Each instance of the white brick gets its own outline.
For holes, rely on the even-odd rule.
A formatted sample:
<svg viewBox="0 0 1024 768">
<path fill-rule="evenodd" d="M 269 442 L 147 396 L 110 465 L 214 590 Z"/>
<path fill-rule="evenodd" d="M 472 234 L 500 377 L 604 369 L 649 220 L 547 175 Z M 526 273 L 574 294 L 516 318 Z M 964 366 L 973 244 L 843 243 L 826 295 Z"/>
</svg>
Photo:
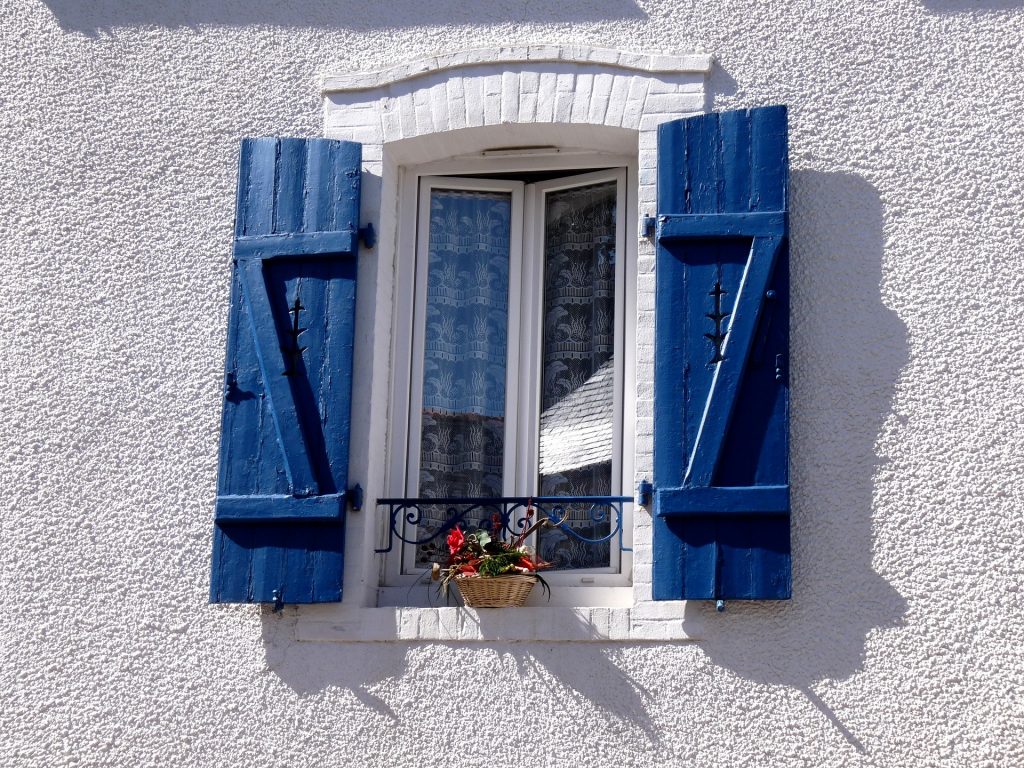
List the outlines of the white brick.
<svg viewBox="0 0 1024 768">
<path fill-rule="evenodd" d="M 449 130 L 450 126 L 447 90 L 446 83 L 443 81 L 432 86 L 429 90 L 429 102 L 433 127 L 436 132 Z"/>
<path fill-rule="evenodd" d="M 420 636 L 420 612 L 415 610 L 399 609 L 397 613 L 397 631 L 400 638 L 405 639 L 413 639 Z"/>
<path fill-rule="evenodd" d="M 438 633 L 437 637 L 431 639 L 456 639 L 459 635 L 460 618 L 459 609 L 455 608 L 441 608 L 437 610 L 438 622 Z"/>
<path fill-rule="evenodd" d="M 483 78 L 484 125 L 495 125 L 500 123 L 501 113 L 501 85 L 502 79 L 501 75 L 490 75 Z"/>
<path fill-rule="evenodd" d="M 538 94 L 531 92 L 522 92 L 519 107 L 519 122 L 528 123 L 535 122 L 536 118 L 538 98 Z"/>
<path fill-rule="evenodd" d="M 638 294 L 643 293 L 653 294 L 655 292 L 656 284 L 655 278 L 653 274 L 644 274 L 638 275 L 637 282 L 637 288 Z"/>
<path fill-rule="evenodd" d="M 634 69 L 649 69 L 650 57 L 644 54 L 639 54 L 627 52 L 620 52 L 619 57 L 619 62 L 622 66 Z"/>
<path fill-rule="evenodd" d="M 676 621 L 681 623 L 684 618 L 685 603 L 678 601 L 658 601 L 639 604 L 632 609 L 631 616 L 636 620 Z"/>
<path fill-rule="evenodd" d="M 629 632 L 631 624 L 630 613 L 629 609 L 624 610 L 609 611 L 608 640 L 627 640 L 629 637 Z"/>
<path fill-rule="evenodd" d="M 355 129 L 350 127 L 331 127 L 326 132 L 326 137 L 332 139 L 342 141 L 355 141 L 354 137 Z"/>
<path fill-rule="evenodd" d="M 464 87 L 464 79 L 460 77 L 453 77 L 446 82 L 446 97 L 448 101 L 448 116 L 449 124 L 451 129 L 458 129 L 466 127 L 466 109 Z"/>
<path fill-rule="evenodd" d="M 604 119 L 604 124 L 612 126 L 621 126 L 625 107 L 625 103 L 628 95 L 631 78 L 620 75 L 615 75 L 609 97 L 608 110 Z"/>
<path fill-rule="evenodd" d="M 379 108 L 376 102 L 371 105 L 358 107 L 348 106 L 332 110 L 329 114 L 326 124 L 327 127 L 350 127 L 361 126 L 378 121 L 377 115 Z"/>
<path fill-rule="evenodd" d="M 577 76 L 575 90 L 570 117 L 570 122 L 577 123 L 584 123 L 588 121 L 590 110 L 590 103 L 593 85 L 594 75 L 585 73 Z"/>
<path fill-rule="evenodd" d="M 635 619 L 632 619 L 631 636 L 632 639 L 654 640 L 664 640 L 671 639 L 670 630 L 670 624 L 666 622 L 656 621 L 644 621 Z"/>
<path fill-rule="evenodd" d="M 675 79 L 671 79 L 665 76 L 655 76 L 646 78 L 648 85 L 648 94 L 671 94 L 678 93 L 681 89 L 680 83 Z"/>
<path fill-rule="evenodd" d="M 384 142 L 399 140 L 403 136 L 398 109 L 386 109 L 382 111 L 381 118 Z"/>
<path fill-rule="evenodd" d="M 515 72 L 505 72 L 502 76 L 501 109 L 500 118 L 502 123 L 513 123 L 519 121 L 519 75 Z"/>
<path fill-rule="evenodd" d="M 559 87 L 555 95 L 554 114 L 553 118 L 554 122 L 563 123 L 567 123 L 571 122 L 571 113 L 573 106 L 574 95 L 571 89 L 564 90 L 561 86 L 563 81 L 563 75 L 558 75 Z M 572 75 L 566 75 L 568 79 L 571 83 L 574 79 Z"/>
<path fill-rule="evenodd" d="M 647 94 L 647 78 L 633 76 L 631 81 L 627 98 L 622 117 L 621 126 L 627 128 L 638 129 L 643 111 L 643 104 Z"/>
<path fill-rule="evenodd" d="M 609 635 L 610 621 L 609 610 L 605 608 L 590 608 L 587 617 L 591 636 L 597 639 L 607 639 Z"/>
<path fill-rule="evenodd" d="M 483 78 L 464 78 L 463 86 L 466 108 L 466 127 L 477 127 L 485 124 L 484 95 L 483 90 L 484 82 Z"/>
<path fill-rule="evenodd" d="M 649 93 L 645 102 L 645 113 L 659 113 L 683 115 L 698 112 L 703 108 L 703 95 L 690 93 L 658 94 Z"/>
<path fill-rule="evenodd" d="M 552 122 L 554 118 L 557 77 L 554 73 L 546 72 L 541 74 L 539 85 L 536 119 L 539 122 Z"/>
<path fill-rule="evenodd" d="M 589 122 L 596 124 L 605 124 L 613 81 L 613 75 L 605 73 L 601 73 L 594 76 L 589 115 Z"/>
<path fill-rule="evenodd" d="M 358 127 L 350 129 L 351 133 L 350 140 L 365 144 L 380 144 L 383 140 L 383 135 L 378 125 L 374 125 Z"/>
<path fill-rule="evenodd" d="M 411 137 L 417 135 L 416 126 L 416 119 L 414 99 L 412 93 L 401 96 L 397 101 L 400 121 L 401 132 L 404 137 Z"/>
<path fill-rule="evenodd" d="M 541 75 L 535 71 L 525 71 L 520 74 L 520 88 L 522 94 L 531 93 L 535 94 L 539 91 Z"/>
<path fill-rule="evenodd" d="M 595 63 L 617 65 L 620 61 L 620 52 L 613 49 L 608 49 L 596 48 L 590 50 L 586 57 L 587 60 Z"/>
<path fill-rule="evenodd" d="M 425 91 L 416 91 L 414 99 L 415 108 L 415 123 L 417 135 L 424 135 L 434 132 L 433 121 L 429 101 L 428 93 Z"/>
<path fill-rule="evenodd" d="M 646 112 L 641 119 L 640 124 L 640 130 L 646 132 L 656 132 L 656 128 L 661 124 L 677 118 L 679 115 L 667 114 L 655 114 Z"/>
</svg>

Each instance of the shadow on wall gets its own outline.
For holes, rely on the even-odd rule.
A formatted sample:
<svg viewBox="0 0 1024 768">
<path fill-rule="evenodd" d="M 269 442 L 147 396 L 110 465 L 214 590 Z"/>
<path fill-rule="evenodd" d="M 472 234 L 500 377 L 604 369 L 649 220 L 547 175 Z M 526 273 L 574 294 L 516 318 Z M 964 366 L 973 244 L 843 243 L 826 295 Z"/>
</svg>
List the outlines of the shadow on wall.
<svg viewBox="0 0 1024 768">
<path fill-rule="evenodd" d="M 244 26 L 249 25 L 367 30 L 384 28 L 514 22 L 553 23 L 648 18 L 634 0 L 562 0 L 556 3 L 474 3 L 461 0 L 437 0 L 427 3 L 416 0 L 318 0 L 229 0 L 225 2 L 195 2 L 191 0 L 171 0 L 155 3 L 132 0 L 43 0 L 56 17 L 61 28 L 93 35 L 119 27 L 135 25 L 153 25 L 165 27 L 192 27 L 200 25 Z"/>
<path fill-rule="evenodd" d="M 872 568 L 872 516 L 875 479 L 884 461 L 875 454 L 875 441 L 890 413 L 896 382 L 909 357 L 907 331 L 901 320 L 879 300 L 883 243 L 881 200 L 876 190 L 858 176 L 806 171 L 793 172 L 791 252 L 793 317 L 792 336 L 792 452 L 794 585 L 792 601 L 765 604 L 731 603 L 718 615 L 710 603 L 688 605 L 704 628 L 702 648 L 714 663 L 750 680 L 800 689 L 857 750 L 865 749 L 812 688 L 823 679 L 846 679 L 864 667 L 866 638 L 872 630 L 900 626 L 907 604 L 901 595 Z"/>
<path fill-rule="evenodd" d="M 813 688 L 823 680 L 844 680 L 864 668 L 867 638 L 872 631 L 900 626 L 908 604 L 872 567 L 872 518 L 875 482 L 884 461 L 875 454 L 875 441 L 890 413 L 896 382 L 909 357 L 906 327 L 880 300 L 883 236 L 881 203 L 877 190 L 856 175 L 802 171 L 792 176 L 792 327 L 794 597 L 791 601 L 767 603 L 730 602 L 720 615 L 710 603 L 689 602 L 686 609 L 703 634 L 698 646 L 713 664 L 753 682 L 799 689 L 857 751 L 866 752 L 861 734 L 852 733 Z M 522 733 L 543 732 L 550 718 L 591 718 L 588 732 L 631 733 L 655 747 L 665 736 L 651 720 L 661 691 L 647 691 L 625 671 L 625 646 L 613 644 L 372 644 L 295 643 L 290 620 L 266 611 L 262 619 L 268 669 L 297 694 L 307 695 L 333 688 L 350 692 L 367 709 L 366 730 L 400 722 L 405 738 L 432 740 L 443 750 L 446 734 L 437 732 L 439 700 L 452 702 L 452 671 L 457 669 L 468 700 L 451 704 L 451 722 L 479 721 L 481 740 L 490 734 L 490 721 L 519 723 Z M 486 700 L 496 678 L 508 682 L 510 699 Z M 679 644 L 659 644 L 659 656 L 668 667 Z"/>
<path fill-rule="evenodd" d="M 507 744 L 512 756 L 520 749 L 531 750 L 515 740 L 550 731 L 553 721 L 576 722 L 585 717 L 588 731 L 615 734 L 616 739 L 638 738 L 655 747 L 662 741 L 649 715 L 654 697 L 624 671 L 619 646 L 608 644 L 464 643 L 460 644 L 370 643 L 296 643 L 292 635 L 292 621 L 267 609 L 263 614 L 263 636 L 268 670 L 302 698 L 334 689 L 340 696 L 353 695 L 366 710 L 366 717 L 351 719 L 351 743 L 379 744 L 379 734 L 384 727 L 392 743 L 417 744 L 422 752 L 451 752 L 456 745 L 463 750 L 469 733 L 489 757 L 494 744 Z M 580 745 L 569 743 L 558 746 L 567 750 L 564 764 L 570 764 Z M 367 765 L 394 765 L 393 761 L 369 753 Z"/>
<path fill-rule="evenodd" d="M 938 13 L 961 13 L 974 11 L 983 12 L 1009 11 L 1024 8 L 1024 0 L 922 0 L 922 4 L 929 10 Z"/>
</svg>

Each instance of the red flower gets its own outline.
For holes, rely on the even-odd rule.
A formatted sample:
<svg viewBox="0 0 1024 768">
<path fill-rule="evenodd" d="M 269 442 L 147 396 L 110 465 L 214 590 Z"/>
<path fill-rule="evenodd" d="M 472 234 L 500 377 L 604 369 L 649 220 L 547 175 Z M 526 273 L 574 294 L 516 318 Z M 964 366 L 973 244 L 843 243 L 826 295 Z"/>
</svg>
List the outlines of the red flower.
<svg viewBox="0 0 1024 768">
<path fill-rule="evenodd" d="M 451 554 L 454 555 L 462 547 L 465 538 L 460 528 L 457 525 L 450 533 L 447 538 L 447 542 Z"/>
</svg>

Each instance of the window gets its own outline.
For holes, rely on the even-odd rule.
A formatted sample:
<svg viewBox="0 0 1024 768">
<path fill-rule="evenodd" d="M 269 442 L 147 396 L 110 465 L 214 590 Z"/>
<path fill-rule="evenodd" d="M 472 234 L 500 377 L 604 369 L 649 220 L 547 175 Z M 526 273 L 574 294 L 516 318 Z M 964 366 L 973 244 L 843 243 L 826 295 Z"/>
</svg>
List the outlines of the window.
<svg viewBox="0 0 1024 768">
<path fill-rule="evenodd" d="M 787 151 L 785 106 L 668 120 L 648 110 L 664 98 L 605 112 L 607 125 L 587 125 L 591 110 L 576 106 L 580 92 L 560 91 L 541 77 L 540 91 L 573 125 L 510 123 L 492 124 L 496 113 L 465 102 L 466 129 L 421 128 L 418 102 L 404 97 L 354 111 L 341 102 L 328 105 L 328 122 L 337 139 L 255 139 L 242 142 L 210 595 L 213 603 L 336 604 L 302 610 L 296 636 L 308 640 L 657 639 L 692 637 L 677 601 L 691 599 L 783 599 L 789 596 L 788 382 Z M 572 187 L 586 173 L 626 168 L 626 190 L 616 192 L 616 209 L 625 208 L 624 249 L 614 259 L 625 268 L 622 355 L 613 343 L 613 370 L 622 382 L 620 449 L 621 469 L 612 469 L 626 491 L 632 477 L 650 479 L 646 513 L 625 522 L 626 546 L 637 536 L 637 562 L 624 553 L 618 569 L 579 568 L 559 570 L 551 606 L 577 606 L 576 611 L 492 612 L 485 623 L 455 610 L 392 610 L 412 603 L 400 556 L 386 560 L 372 551 L 381 544 L 380 502 L 408 493 L 410 439 L 418 195 L 423 177 L 442 177 L 442 190 L 463 178 L 521 183 L 522 227 L 509 227 L 509 285 L 520 284 L 518 301 L 506 301 L 506 370 L 519 365 L 518 380 L 506 372 L 504 420 L 518 431 L 510 443 L 503 432 L 502 473 L 508 445 L 516 451 L 515 482 L 523 471 L 541 477 L 542 412 L 537 383 L 546 360 L 538 334 L 544 323 L 526 310 L 544 275 L 533 238 L 545 219 L 536 202 L 547 181 Z M 535 361 L 522 357 L 532 329 Z M 644 213 L 645 240 L 637 241 L 639 213 Z M 517 144 L 517 150 L 486 150 L 497 143 Z M 543 295 L 533 297 L 534 312 L 544 312 Z M 381 232 L 375 250 L 369 223 Z"/>
<path fill-rule="evenodd" d="M 391 486 L 400 497 L 432 498 L 620 495 L 631 483 L 632 418 L 625 418 L 628 360 L 632 358 L 633 299 L 627 287 L 635 259 L 626 250 L 627 171 L 623 159 L 577 157 L 576 167 L 544 168 L 542 158 L 518 159 L 469 175 L 408 171 L 403 221 L 409 222 L 398 270 L 403 309 L 397 316 L 396 373 Z M 573 534 L 557 528 L 542 530 L 530 544 L 555 567 L 544 576 L 555 585 L 585 590 L 562 599 L 605 603 L 630 584 L 630 558 L 620 547 L 614 514 L 593 518 L 590 504 L 567 504 L 564 511 Z M 390 563 L 382 604 L 426 601 L 408 588 L 433 562 L 446 556 L 443 535 L 432 539 L 450 517 L 448 505 L 423 505 L 419 519 L 405 524 L 404 537 L 426 543 L 404 545 Z"/>
</svg>

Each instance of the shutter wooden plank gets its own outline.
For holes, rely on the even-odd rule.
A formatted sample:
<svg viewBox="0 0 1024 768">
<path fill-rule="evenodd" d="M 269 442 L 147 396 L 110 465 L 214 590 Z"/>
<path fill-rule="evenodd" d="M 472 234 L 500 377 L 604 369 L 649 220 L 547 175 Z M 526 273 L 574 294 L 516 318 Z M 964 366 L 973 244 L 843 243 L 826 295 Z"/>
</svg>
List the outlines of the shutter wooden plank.
<svg viewBox="0 0 1024 768">
<path fill-rule="evenodd" d="M 750 210 L 751 157 L 750 122 L 748 113 L 744 111 L 731 111 L 719 115 L 723 169 L 722 212 L 744 213 Z M 775 232 L 764 232 L 765 235 L 782 234 Z"/>
<path fill-rule="evenodd" d="M 659 125 L 658 142 L 657 193 L 657 209 L 660 214 L 692 214 L 689 207 L 689 170 L 686 160 L 687 153 L 686 140 L 687 121 L 675 121 Z"/>
<path fill-rule="evenodd" d="M 298 258 L 313 255 L 355 255 L 357 234 L 351 231 L 335 232 L 296 233 L 241 237 L 236 239 L 234 249 L 236 259 Z"/>
<path fill-rule="evenodd" d="M 657 233 L 659 241 L 666 241 L 676 239 L 702 237 L 719 237 L 784 236 L 787 230 L 787 220 L 785 212 L 768 212 L 763 213 L 688 214 L 660 215 L 657 221 L 658 226 Z"/>
<path fill-rule="evenodd" d="M 725 515 L 788 515 L 790 502 L 788 485 L 772 486 L 761 486 L 733 487 L 688 487 L 673 489 L 662 489 L 657 491 L 655 501 L 656 514 L 663 516 L 699 515 L 711 511 Z"/>
<path fill-rule="evenodd" d="M 345 494 L 329 494 L 299 498 L 290 495 L 276 494 L 274 495 L 223 495 L 217 497 L 216 508 L 216 518 L 222 520 L 234 520 L 258 523 L 274 520 L 334 521 L 342 516 L 346 502 Z"/>
<path fill-rule="evenodd" d="M 291 139 L 283 138 L 278 140 L 277 163 L 273 204 L 274 233 L 292 234 L 302 232 L 305 199 L 306 177 L 306 142 L 300 139 Z"/>
<path fill-rule="evenodd" d="M 750 211 L 785 211 L 788 192 L 788 150 L 786 110 L 780 106 L 750 110 L 751 170 L 751 198 Z"/>
<path fill-rule="evenodd" d="M 348 485 L 348 456 L 355 312 L 356 250 L 361 165 L 359 144 L 319 139 L 256 139 L 243 141 L 240 164 L 232 303 L 229 319 L 225 398 L 210 599 L 215 602 L 331 602 L 340 600 L 344 562 L 345 491 Z"/>
<path fill-rule="evenodd" d="M 674 121 L 659 127 L 654 469 L 655 502 L 653 591 L 655 599 L 776 599 L 790 597 L 787 356 L 788 352 L 787 144 L 785 107 L 771 107 Z"/>
<path fill-rule="evenodd" d="M 276 173 L 277 141 L 254 141 L 245 143 L 242 150 L 240 176 L 240 206 L 236 214 L 236 236 L 272 234 L 273 230 L 273 201 Z"/>
<path fill-rule="evenodd" d="M 722 178 L 718 114 L 712 113 L 687 120 L 687 165 L 689 169 L 690 195 L 688 212 L 695 214 L 720 212 L 720 198 L 719 191 Z"/>
</svg>

